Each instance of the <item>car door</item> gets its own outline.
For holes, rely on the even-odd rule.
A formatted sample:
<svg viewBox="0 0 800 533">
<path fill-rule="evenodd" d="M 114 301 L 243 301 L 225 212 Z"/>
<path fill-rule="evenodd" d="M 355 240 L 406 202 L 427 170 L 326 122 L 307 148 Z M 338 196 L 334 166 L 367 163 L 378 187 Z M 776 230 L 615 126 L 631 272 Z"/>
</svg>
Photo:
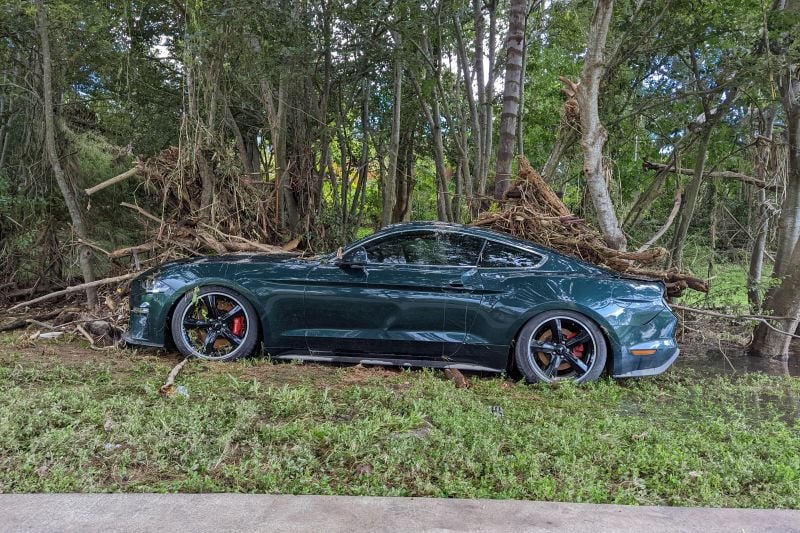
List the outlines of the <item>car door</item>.
<svg viewBox="0 0 800 533">
<path fill-rule="evenodd" d="M 305 320 L 304 326 L 306 346 L 313 355 L 321 353 L 349 355 L 367 352 L 372 344 L 376 324 L 365 303 L 374 298 L 367 285 L 367 274 L 365 268 L 344 266 L 333 260 L 321 262 L 309 272 L 306 281 L 304 298 Z"/>
<path fill-rule="evenodd" d="M 370 297 L 362 305 L 371 318 L 369 322 L 373 327 L 369 335 L 375 342 L 369 348 L 372 353 L 411 359 L 440 360 L 446 338 L 445 329 L 446 300 L 449 294 L 446 287 L 459 281 L 460 270 L 445 267 L 440 253 L 438 232 L 431 230 L 415 230 L 393 235 L 368 243 L 364 247 L 369 262 L 365 268 Z"/>
<path fill-rule="evenodd" d="M 486 242 L 483 238 L 459 232 L 439 232 L 439 246 L 443 264 L 442 268 L 447 269 L 447 277 L 443 286 L 445 294 L 445 322 L 443 330 L 443 355 L 445 359 L 453 359 L 461 354 L 472 326 L 480 310 L 480 305 L 483 295 L 483 284 L 477 268 L 477 263 L 484 245 Z"/>
</svg>

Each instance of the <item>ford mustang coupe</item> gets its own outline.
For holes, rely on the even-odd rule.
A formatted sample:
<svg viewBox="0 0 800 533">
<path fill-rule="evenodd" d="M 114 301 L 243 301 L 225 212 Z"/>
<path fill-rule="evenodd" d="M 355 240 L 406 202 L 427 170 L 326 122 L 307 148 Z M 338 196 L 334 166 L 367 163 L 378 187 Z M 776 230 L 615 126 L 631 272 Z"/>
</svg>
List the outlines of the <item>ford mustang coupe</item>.
<svg viewBox="0 0 800 533">
<path fill-rule="evenodd" d="M 183 355 L 214 360 L 230 360 L 252 354 L 260 343 L 272 358 L 428 367 L 504 372 L 516 368 L 528 382 L 593 381 L 605 371 L 617 378 L 662 374 L 680 354 L 674 337 L 677 320 L 664 300 L 664 284 L 628 278 L 508 235 L 461 225 L 437 223 L 410 223 L 391 226 L 331 254 L 308 259 L 272 254 L 241 254 L 168 262 L 139 276 L 131 284 L 131 315 L 127 343 L 158 347 L 175 346 Z"/>
</svg>

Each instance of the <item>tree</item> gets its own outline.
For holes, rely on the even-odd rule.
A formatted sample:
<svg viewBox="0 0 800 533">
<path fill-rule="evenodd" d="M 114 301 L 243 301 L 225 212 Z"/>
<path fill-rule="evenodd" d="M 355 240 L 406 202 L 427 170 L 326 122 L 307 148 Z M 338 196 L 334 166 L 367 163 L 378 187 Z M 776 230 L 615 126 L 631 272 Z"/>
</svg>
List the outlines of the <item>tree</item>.
<svg viewBox="0 0 800 533">
<path fill-rule="evenodd" d="M 606 180 L 606 169 L 603 159 L 603 150 L 609 134 L 600 120 L 599 108 L 600 84 L 605 70 L 604 51 L 614 7 L 614 0 L 594 0 L 594 13 L 591 20 L 586 55 L 576 94 L 579 106 L 582 137 L 581 143 L 584 157 L 584 176 L 596 213 L 600 228 L 608 245 L 614 249 L 624 250 L 628 243 L 617 218 Z"/>
<path fill-rule="evenodd" d="M 514 153 L 517 128 L 517 117 L 520 105 L 520 89 L 525 39 L 525 27 L 527 0 L 511 0 L 509 19 L 509 29 L 506 48 L 507 50 L 506 69 L 503 102 L 500 127 L 500 139 L 496 167 L 494 197 L 501 200 L 510 187 L 512 160 Z"/>
<path fill-rule="evenodd" d="M 779 224 L 776 263 L 773 275 L 780 283 L 775 289 L 770 291 L 764 308 L 774 316 L 779 317 L 777 321 L 785 332 L 795 332 L 800 322 L 800 245 L 797 240 L 800 233 L 800 77 L 797 70 L 797 63 L 789 60 L 784 67 L 780 85 L 782 106 L 785 114 L 789 153 L 786 193 Z M 777 356 L 788 357 L 789 346 L 791 338 L 761 323 L 756 329 L 750 349 L 751 354 L 759 356 Z"/>
<path fill-rule="evenodd" d="M 45 126 L 45 149 L 51 168 L 68 210 L 76 236 L 80 241 L 78 248 L 79 261 L 84 281 L 88 283 L 95 280 L 91 256 L 92 252 L 88 245 L 89 237 L 83 214 L 75 192 L 61 164 L 56 144 L 56 128 L 53 103 L 52 63 L 47 8 L 43 0 L 36 0 L 37 22 L 37 27 L 40 39 L 40 47 L 42 67 L 42 102 Z M 96 306 L 96 288 L 91 288 L 86 291 L 87 302 L 90 308 Z"/>
</svg>

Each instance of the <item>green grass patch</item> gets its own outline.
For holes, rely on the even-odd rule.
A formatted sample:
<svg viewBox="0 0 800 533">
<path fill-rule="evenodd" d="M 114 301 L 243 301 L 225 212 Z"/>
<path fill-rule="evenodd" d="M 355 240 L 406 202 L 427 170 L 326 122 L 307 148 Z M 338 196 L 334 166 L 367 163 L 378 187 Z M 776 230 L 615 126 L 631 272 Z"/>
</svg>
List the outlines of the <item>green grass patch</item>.
<svg viewBox="0 0 800 533">
<path fill-rule="evenodd" d="M 438 372 L 385 370 L 313 365 L 274 364 L 262 359 L 230 364 L 191 362 L 177 380 L 189 394 L 164 398 L 156 393 L 175 359 L 124 352 L 93 352 L 88 360 L 66 344 L 55 344 L 51 351 L 5 345 L 0 362 L 0 492 L 217 491 L 319 494 L 513 498 L 578 502 L 800 508 L 800 422 L 783 408 L 785 398 L 797 402 L 800 379 L 751 374 L 736 378 L 704 378 L 688 369 L 672 371 L 660 378 L 620 382 L 606 380 L 586 386 L 524 386 L 499 378 L 472 377 L 470 389 L 457 389 Z M 493 414 L 492 406 L 501 406 L 504 416 Z"/>
</svg>

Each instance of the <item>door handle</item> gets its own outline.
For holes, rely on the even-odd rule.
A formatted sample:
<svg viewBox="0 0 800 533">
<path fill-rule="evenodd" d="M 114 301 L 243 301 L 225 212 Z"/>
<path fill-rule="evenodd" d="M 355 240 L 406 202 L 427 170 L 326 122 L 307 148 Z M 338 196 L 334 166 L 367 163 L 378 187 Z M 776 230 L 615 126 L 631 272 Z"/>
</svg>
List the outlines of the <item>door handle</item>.
<svg viewBox="0 0 800 533">
<path fill-rule="evenodd" d="M 451 282 L 445 286 L 445 289 L 454 290 L 469 290 L 465 286 L 463 282 L 459 281 L 453 281 Z"/>
</svg>

